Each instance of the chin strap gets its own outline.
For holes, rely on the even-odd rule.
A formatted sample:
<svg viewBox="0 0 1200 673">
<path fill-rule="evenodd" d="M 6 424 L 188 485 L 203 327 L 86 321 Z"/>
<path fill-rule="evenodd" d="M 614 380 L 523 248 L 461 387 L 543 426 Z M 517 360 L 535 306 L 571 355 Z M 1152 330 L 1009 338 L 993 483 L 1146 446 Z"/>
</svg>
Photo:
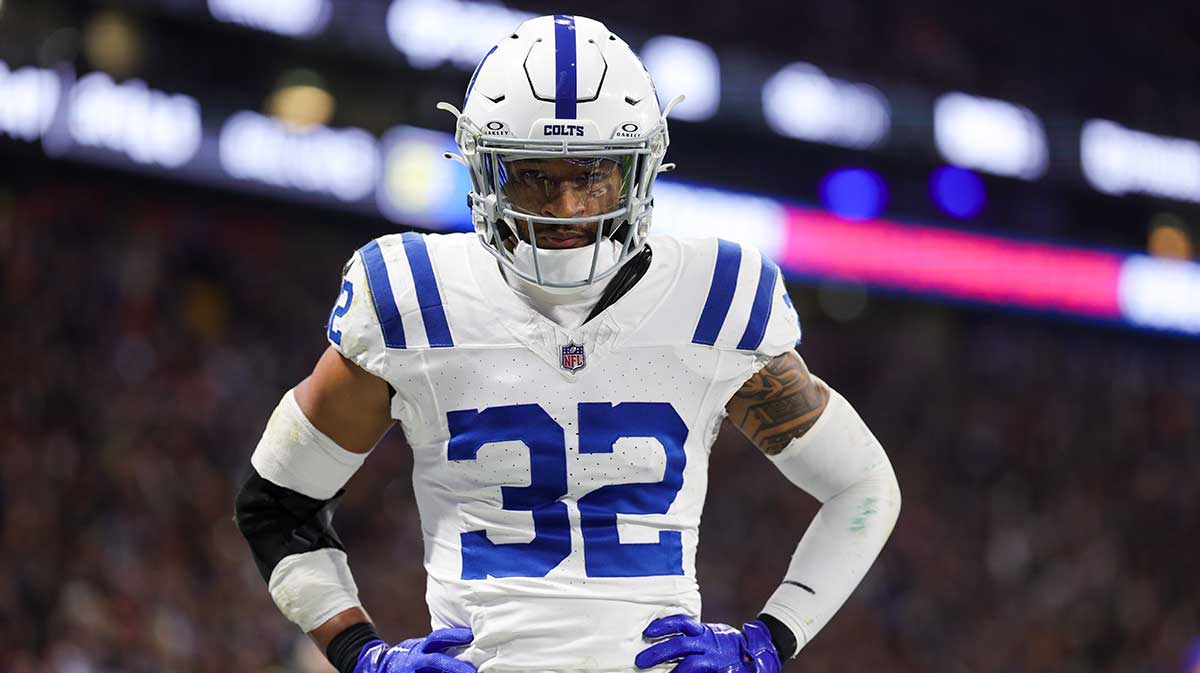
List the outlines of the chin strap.
<svg viewBox="0 0 1200 673">
<path fill-rule="evenodd" d="M 634 286 L 643 277 L 651 262 L 652 252 L 648 244 L 641 251 L 627 261 L 616 273 L 606 288 L 600 299 L 584 321 L 584 325 L 617 301 Z"/>
</svg>

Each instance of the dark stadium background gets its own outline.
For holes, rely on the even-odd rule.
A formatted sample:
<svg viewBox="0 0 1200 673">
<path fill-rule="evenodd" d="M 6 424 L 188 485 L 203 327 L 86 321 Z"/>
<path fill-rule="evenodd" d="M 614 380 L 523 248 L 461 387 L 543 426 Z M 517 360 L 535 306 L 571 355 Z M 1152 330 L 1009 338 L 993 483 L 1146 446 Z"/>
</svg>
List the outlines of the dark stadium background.
<svg viewBox="0 0 1200 673">
<path fill-rule="evenodd" d="M 367 207 L 208 174 L 149 167 L 113 152 L 63 151 L 13 131 L 20 90 L 0 77 L 0 262 L 4 358 L 0 429 L 0 673 L 323 671 L 328 665 L 276 611 L 231 520 L 232 497 L 278 396 L 307 373 L 325 345 L 323 327 L 345 258 L 371 237 L 407 227 Z M 1156 673 L 1200 670 L 1200 574 L 1196 566 L 1200 520 L 1200 335 L 906 289 L 800 274 L 789 287 L 806 330 L 801 355 L 855 404 L 890 453 L 905 497 L 898 528 L 868 577 L 831 623 L 789 668 L 798 671 Z M 1077 134 L 1082 119 L 1101 118 L 1165 137 L 1200 139 L 1200 13 L 1194 3 L 969 2 L 689 3 L 608 2 L 542 3 L 521 1 L 509 7 L 537 13 L 570 11 L 600 19 L 636 47 L 657 33 L 702 40 L 722 55 L 722 109 L 713 121 L 672 124 L 672 153 L 679 180 L 768 195 L 820 208 L 822 176 L 841 166 L 868 167 L 891 188 L 882 218 L 1055 245 L 1194 260 L 1200 215 L 1197 199 L 1101 194 L 1079 176 Z M 95 71 L 196 97 L 207 129 L 235 110 L 269 111 L 272 92 L 300 80 L 337 101 L 325 124 L 382 134 L 397 123 L 449 132 L 451 117 L 432 109 L 438 100 L 460 101 L 469 73 L 460 67 L 415 68 L 377 29 L 389 2 L 336 1 L 327 27 L 314 36 L 291 37 L 215 19 L 211 6 L 256 6 L 256 2 L 0 0 L 0 76 L 28 66 L 81 76 Z M 698 562 L 707 621 L 750 619 L 776 585 L 816 503 L 791 487 L 734 431 L 725 430 L 715 446 Z M 428 632 L 420 536 L 402 432 L 392 431 L 353 482 L 337 518 L 367 608 L 391 641 Z M 950 90 L 1018 103 L 1042 114 L 1051 155 L 1045 177 L 1023 181 L 979 172 L 989 199 L 978 216 L 948 217 L 928 197 L 926 177 L 944 163 L 928 139 L 930 101 Z M 762 123 L 757 90 L 764 75 L 794 60 L 818 65 L 831 76 L 881 87 L 894 106 L 892 141 L 872 151 L 779 137 Z M 1175 306 L 1186 313 L 1200 298 L 1181 290 Z M 463 19 L 442 26 L 448 35 L 467 29 Z"/>
</svg>

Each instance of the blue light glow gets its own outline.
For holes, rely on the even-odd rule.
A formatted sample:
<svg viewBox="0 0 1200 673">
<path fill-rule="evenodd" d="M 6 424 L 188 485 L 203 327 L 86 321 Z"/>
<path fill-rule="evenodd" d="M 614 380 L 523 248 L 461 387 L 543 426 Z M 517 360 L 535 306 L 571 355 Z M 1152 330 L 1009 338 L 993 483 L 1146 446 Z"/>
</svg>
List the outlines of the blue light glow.
<svg viewBox="0 0 1200 673">
<path fill-rule="evenodd" d="M 883 179 L 875 172 L 865 168 L 848 168 L 834 171 L 824 177 L 819 186 L 820 199 L 826 208 L 841 217 L 852 220 L 867 220 L 878 216 L 883 212 L 888 196 L 887 188 Z"/>
<path fill-rule="evenodd" d="M 945 212 L 955 218 L 968 219 L 977 215 L 985 207 L 986 195 L 984 184 L 977 174 L 970 170 L 954 166 L 944 166 L 932 172 L 929 185 L 931 195 L 935 203 Z"/>
</svg>

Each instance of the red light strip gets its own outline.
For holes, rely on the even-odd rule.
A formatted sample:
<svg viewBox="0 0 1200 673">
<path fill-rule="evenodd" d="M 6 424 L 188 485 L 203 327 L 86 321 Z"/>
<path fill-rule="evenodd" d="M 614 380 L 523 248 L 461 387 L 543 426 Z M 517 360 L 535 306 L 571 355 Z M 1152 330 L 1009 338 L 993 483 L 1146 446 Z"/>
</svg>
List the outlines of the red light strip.
<svg viewBox="0 0 1200 673">
<path fill-rule="evenodd" d="M 885 220 L 849 221 L 819 211 L 787 207 L 787 239 L 781 254 L 783 266 L 794 272 L 857 281 L 917 292 L 926 292 L 996 304 L 1065 312 L 1119 320 L 1118 283 L 1123 258 L 1119 255 L 922 226 L 901 225 Z"/>
</svg>

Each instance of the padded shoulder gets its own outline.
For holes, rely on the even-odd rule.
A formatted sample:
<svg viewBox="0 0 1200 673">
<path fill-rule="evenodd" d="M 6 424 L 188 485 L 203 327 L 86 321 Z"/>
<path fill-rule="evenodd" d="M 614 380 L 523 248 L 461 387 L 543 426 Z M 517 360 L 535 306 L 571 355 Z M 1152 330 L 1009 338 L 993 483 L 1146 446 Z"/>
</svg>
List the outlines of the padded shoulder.
<svg viewBox="0 0 1200 673">
<path fill-rule="evenodd" d="M 694 344 L 752 353 L 765 357 L 773 357 L 794 348 L 801 336 L 800 324 L 776 264 L 754 247 L 721 239 L 707 238 L 681 241 L 685 264 L 691 268 L 692 281 L 686 284 L 694 305 L 691 340 Z"/>
<path fill-rule="evenodd" d="M 375 238 L 358 250 L 345 266 L 340 294 L 327 322 L 327 337 L 331 345 L 346 357 L 373 374 L 385 378 L 386 351 L 449 347 L 455 344 L 446 318 L 438 272 L 431 257 L 428 243 L 437 236 L 408 232 Z"/>
<path fill-rule="evenodd" d="M 383 334 L 380 323 L 374 308 L 364 262 L 360 250 L 353 255 L 344 267 L 340 291 L 326 324 L 326 337 L 332 347 L 345 357 L 375 376 L 384 377 L 385 354 Z"/>
</svg>

